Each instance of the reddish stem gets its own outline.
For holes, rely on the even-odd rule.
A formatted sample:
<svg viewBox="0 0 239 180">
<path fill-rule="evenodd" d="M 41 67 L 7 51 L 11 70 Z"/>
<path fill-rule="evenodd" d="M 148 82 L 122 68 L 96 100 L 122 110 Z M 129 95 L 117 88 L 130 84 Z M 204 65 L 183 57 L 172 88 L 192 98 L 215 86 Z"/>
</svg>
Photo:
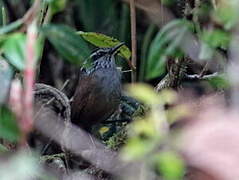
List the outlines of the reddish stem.
<svg viewBox="0 0 239 180">
<path fill-rule="evenodd" d="M 21 122 L 21 128 L 23 135 L 22 143 L 25 144 L 26 139 L 26 135 L 31 131 L 33 124 L 33 88 L 35 81 L 35 71 L 36 57 L 35 46 L 37 38 L 36 24 L 34 21 L 28 28 L 27 32 L 26 53 L 26 66 L 24 72 L 24 79 L 23 84 L 24 82 L 23 101 L 23 112 Z"/>
</svg>

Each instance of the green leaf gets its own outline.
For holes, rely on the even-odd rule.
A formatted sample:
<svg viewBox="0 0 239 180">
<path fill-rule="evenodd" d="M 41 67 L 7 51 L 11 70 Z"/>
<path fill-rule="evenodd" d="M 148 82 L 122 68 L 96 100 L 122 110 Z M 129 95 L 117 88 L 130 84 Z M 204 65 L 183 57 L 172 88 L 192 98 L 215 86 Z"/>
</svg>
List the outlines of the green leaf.
<svg viewBox="0 0 239 180">
<path fill-rule="evenodd" d="M 2 35 L 10 32 L 19 28 L 23 23 L 24 22 L 20 19 L 21 20 L 18 20 L 14 22 L 0 28 L 0 35 Z"/>
<path fill-rule="evenodd" d="M 154 160 L 156 165 L 157 171 L 158 169 L 161 174 L 162 172 L 163 179 L 168 180 L 180 180 L 182 179 L 185 172 L 185 169 L 183 161 L 176 153 L 168 151 L 164 152 L 162 152 L 154 157 Z"/>
<path fill-rule="evenodd" d="M 50 3 L 50 7 L 52 11 L 53 15 L 54 14 L 58 12 L 63 11 L 66 5 L 67 1 L 68 0 L 51 0 L 49 1 Z"/>
<path fill-rule="evenodd" d="M 0 105 L 2 105 L 5 101 L 9 92 L 11 81 L 13 75 L 13 71 L 11 67 L 9 65 L 4 59 L 0 59 L 0 80 L 1 84 L 0 99 Z"/>
<path fill-rule="evenodd" d="M 110 37 L 100 33 L 90 32 L 85 32 L 79 31 L 78 34 L 82 36 L 85 40 L 98 47 L 113 47 L 121 43 L 120 41 L 112 37 Z M 121 47 L 119 53 L 120 56 L 126 59 L 130 59 L 131 55 L 131 50 L 130 52 L 129 48 L 125 45 Z"/>
<path fill-rule="evenodd" d="M 223 25 L 225 29 L 229 30 L 236 26 L 238 22 L 239 13 L 238 8 L 238 6 L 239 0 L 229 0 L 227 1 L 220 1 L 213 15 L 216 21 Z"/>
<path fill-rule="evenodd" d="M 16 119 L 12 112 L 10 110 L 5 107 L 1 107 L 0 110 L 0 137 L 7 140 L 14 142 L 19 140 L 20 136 L 20 130 L 16 121 Z"/>
<path fill-rule="evenodd" d="M 124 160 L 128 161 L 137 160 L 144 157 L 146 155 L 152 151 L 155 146 L 155 142 L 150 141 L 146 140 L 142 140 L 141 138 L 137 137 L 133 137 L 129 139 L 126 145 L 123 149 L 122 152 L 122 156 Z"/>
<path fill-rule="evenodd" d="M 225 89 L 230 87 L 230 84 L 228 79 L 225 74 L 221 74 L 221 75 L 216 76 L 207 80 L 214 88 L 219 89 Z"/>
<path fill-rule="evenodd" d="M 150 48 L 149 54 L 147 60 L 146 78 L 149 79 L 157 77 L 161 75 L 165 72 L 166 62 L 166 60 L 167 56 L 176 57 L 181 57 L 182 53 L 180 51 L 180 45 L 184 38 L 191 28 L 191 24 L 188 22 L 184 20 L 176 20 L 171 22 L 164 27 L 162 29 L 156 36 L 151 45 Z"/>
<path fill-rule="evenodd" d="M 0 145 L 0 153 L 3 153 L 8 151 L 8 149 L 4 146 L 1 144 Z"/>
<path fill-rule="evenodd" d="M 159 104 L 160 101 L 159 94 L 154 91 L 153 87 L 150 86 L 145 84 L 132 84 L 134 85 L 129 85 L 125 88 L 127 88 L 127 92 L 132 96 L 146 104 L 150 105 Z"/>
<path fill-rule="evenodd" d="M 19 70 L 23 70 L 25 66 L 25 62 L 24 64 L 25 59 L 26 41 L 26 35 L 25 35 L 22 33 L 16 33 L 14 34 L 9 36 L 7 40 L 6 39 L 3 45 L 3 50 L 4 54 L 9 62 Z"/>
<path fill-rule="evenodd" d="M 45 25 L 41 30 L 41 31 L 49 40 L 53 45 L 60 55 L 73 64 L 82 65 L 86 59 L 90 56 L 90 51 L 85 41 L 79 36 L 78 36 L 72 28 L 62 25 L 54 25 L 50 24 L 52 25 Z"/>
<path fill-rule="evenodd" d="M 205 30 L 203 31 L 201 39 L 210 46 L 214 48 L 218 48 L 219 47 L 224 48 L 228 47 L 229 43 L 230 43 L 231 37 L 229 33 L 222 30 L 216 29 L 215 30 L 211 30 L 209 31 Z"/>
<path fill-rule="evenodd" d="M 0 47 L 2 47 L 5 42 L 9 37 L 11 35 L 0 35 Z"/>
</svg>

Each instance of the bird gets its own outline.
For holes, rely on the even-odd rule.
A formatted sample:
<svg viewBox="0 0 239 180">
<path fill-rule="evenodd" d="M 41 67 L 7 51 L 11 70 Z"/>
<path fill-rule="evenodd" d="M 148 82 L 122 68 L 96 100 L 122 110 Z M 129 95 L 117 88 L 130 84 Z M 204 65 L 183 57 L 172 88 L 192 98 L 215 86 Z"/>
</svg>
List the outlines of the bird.
<svg viewBox="0 0 239 180">
<path fill-rule="evenodd" d="M 90 56 L 93 61 L 92 65 L 89 69 L 85 69 L 80 71 L 80 75 L 73 98 L 71 106 L 72 113 L 71 118 L 72 123 L 79 126 L 85 130 L 90 132 L 93 126 L 105 120 L 111 116 L 119 107 L 121 97 L 122 93 L 121 86 L 121 74 L 117 68 L 115 61 L 115 56 L 120 48 L 125 44 L 121 43 L 113 47 L 104 48 L 100 48 L 92 53 Z"/>
</svg>

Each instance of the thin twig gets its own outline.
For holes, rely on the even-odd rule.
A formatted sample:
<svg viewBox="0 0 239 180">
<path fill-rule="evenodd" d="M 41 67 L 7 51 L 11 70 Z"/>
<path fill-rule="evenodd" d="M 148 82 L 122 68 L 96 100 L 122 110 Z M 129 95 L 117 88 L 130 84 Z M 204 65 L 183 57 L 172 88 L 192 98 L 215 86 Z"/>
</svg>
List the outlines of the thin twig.
<svg viewBox="0 0 239 180">
<path fill-rule="evenodd" d="M 131 25 L 131 40 L 132 56 L 132 65 L 135 67 L 137 67 L 137 47 L 136 30 L 136 15 L 135 0 L 130 0 L 130 9 Z M 136 71 L 132 71 L 131 76 L 132 82 L 136 82 Z"/>
<path fill-rule="evenodd" d="M 41 0 L 35 0 L 34 4 L 32 6 L 23 17 L 24 18 L 22 18 L 25 25 L 28 26 L 30 23 L 31 25 L 34 19 L 35 19 L 38 14 L 38 13 L 40 10 L 41 4 Z"/>
<path fill-rule="evenodd" d="M 68 84 L 69 84 L 70 80 L 68 78 L 64 83 L 60 90 L 61 91 L 63 91 Z"/>
<path fill-rule="evenodd" d="M 185 80 L 206 80 L 217 77 L 219 75 L 216 71 L 215 73 L 207 75 L 205 75 L 201 76 L 201 74 L 197 75 L 199 74 L 191 75 L 186 74 L 185 76 Z"/>
<path fill-rule="evenodd" d="M 201 77 L 203 77 L 206 73 L 208 69 L 208 63 L 207 61 L 201 72 L 199 75 Z"/>
<path fill-rule="evenodd" d="M 126 70 L 122 71 L 122 73 L 126 73 L 134 71 L 132 70 Z"/>
</svg>

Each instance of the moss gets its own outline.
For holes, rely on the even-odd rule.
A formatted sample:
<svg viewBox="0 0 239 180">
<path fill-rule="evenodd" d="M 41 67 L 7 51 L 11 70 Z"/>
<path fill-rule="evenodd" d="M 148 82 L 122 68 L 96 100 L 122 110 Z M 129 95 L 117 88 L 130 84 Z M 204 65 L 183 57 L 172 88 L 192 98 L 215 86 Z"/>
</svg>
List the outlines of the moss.
<svg viewBox="0 0 239 180">
<path fill-rule="evenodd" d="M 116 151 L 120 149 L 126 142 L 127 136 L 127 129 L 128 129 L 126 125 L 125 127 L 124 127 L 118 132 L 117 132 L 111 137 L 106 141 L 105 140 L 105 144 L 108 145 L 106 146 L 113 150 L 117 150 Z"/>
</svg>

